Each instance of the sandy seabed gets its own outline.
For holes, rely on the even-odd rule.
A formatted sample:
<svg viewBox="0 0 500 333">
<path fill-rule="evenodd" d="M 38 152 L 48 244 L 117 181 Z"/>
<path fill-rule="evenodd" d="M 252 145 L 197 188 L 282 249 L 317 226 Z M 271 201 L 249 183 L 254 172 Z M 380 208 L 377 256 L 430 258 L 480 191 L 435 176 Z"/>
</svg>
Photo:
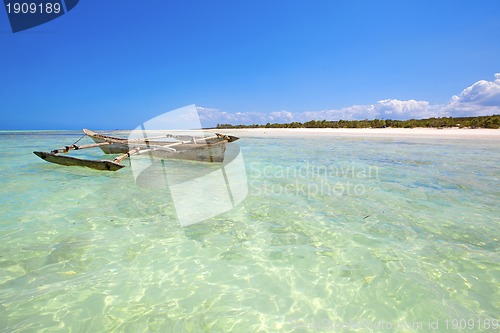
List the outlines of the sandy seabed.
<svg viewBox="0 0 500 333">
<path fill-rule="evenodd" d="M 264 137 L 268 136 L 279 137 L 310 136 L 323 136 L 362 137 L 378 137 L 401 138 L 432 138 L 455 139 L 492 140 L 500 140 L 500 129 L 470 129 L 448 128 L 441 129 L 431 128 L 340 128 L 342 129 L 332 128 L 250 128 L 248 129 L 222 129 L 217 131 L 225 134 L 246 137 Z"/>
</svg>

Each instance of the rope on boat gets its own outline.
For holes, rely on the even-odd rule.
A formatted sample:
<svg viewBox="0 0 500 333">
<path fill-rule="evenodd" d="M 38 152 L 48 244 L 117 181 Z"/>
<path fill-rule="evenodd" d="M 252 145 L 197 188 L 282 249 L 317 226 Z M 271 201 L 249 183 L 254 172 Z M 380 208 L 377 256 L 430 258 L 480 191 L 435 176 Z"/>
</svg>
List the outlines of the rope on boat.
<svg viewBox="0 0 500 333">
<path fill-rule="evenodd" d="M 87 136 L 87 134 L 83 134 L 85 135 L 81 135 L 83 136 L 81 137 L 76 141 L 71 145 L 73 146 L 77 145 L 75 144 L 77 143 L 82 139 Z"/>
</svg>

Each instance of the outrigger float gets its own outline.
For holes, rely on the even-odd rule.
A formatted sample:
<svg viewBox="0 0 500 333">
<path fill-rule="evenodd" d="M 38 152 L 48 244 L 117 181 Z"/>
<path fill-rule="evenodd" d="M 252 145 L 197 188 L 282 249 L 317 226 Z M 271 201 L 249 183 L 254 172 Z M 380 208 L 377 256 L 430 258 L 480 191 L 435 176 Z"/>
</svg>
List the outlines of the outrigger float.
<svg viewBox="0 0 500 333">
<path fill-rule="evenodd" d="M 68 166 L 79 166 L 86 167 L 98 170 L 116 171 L 126 166 L 120 163 L 125 159 L 133 155 L 149 154 L 151 156 L 164 159 L 175 159 L 190 160 L 204 162 L 223 162 L 227 143 L 233 142 L 240 139 L 236 137 L 217 133 L 213 136 L 207 137 L 200 137 L 185 135 L 168 134 L 156 137 L 140 139 L 128 139 L 99 134 L 87 129 L 83 129 L 84 133 L 94 141 L 94 144 L 80 145 L 73 144 L 48 152 L 35 151 L 34 154 L 48 162 Z M 87 149 L 99 147 L 106 154 L 122 154 L 112 160 L 90 160 L 63 155 L 73 150 Z M 174 141 L 161 141 L 161 139 L 176 140 Z"/>
</svg>

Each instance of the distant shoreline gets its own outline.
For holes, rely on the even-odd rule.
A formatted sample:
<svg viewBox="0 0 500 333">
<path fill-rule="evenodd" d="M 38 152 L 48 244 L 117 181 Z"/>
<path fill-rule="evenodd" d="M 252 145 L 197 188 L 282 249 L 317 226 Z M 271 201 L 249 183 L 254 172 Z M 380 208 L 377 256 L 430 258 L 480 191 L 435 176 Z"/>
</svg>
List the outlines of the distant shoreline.
<svg viewBox="0 0 500 333">
<path fill-rule="evenodd" d="M 491 129 L 445 128 L 441 129 L 431 128 L 247 128 L 245 129 L 211 129 L 211 131 L 216 131 L 225 134 L 246 137 L 264 137 L 268 136 L 283 137 L 305 136 L 309 137 L 320 136 L 363 137 L 377 137 L 400 138 L 432 138 L 457 139 L 500 140 L 500 129 Z"/>
<path fill-rule="evenodd" d="M 219 133 L 229 135 L 233 135 L 241 138 L 248 137 L 301 137 L 305 138 L 312 137 L 347 137 L 370 138 L 431 138 L 454 139 L 485 140 L 500 140 L 500 129 L 472 128 L 434 128 L 417 127 L 413 128 L 256 128 L 228 129 L 206 128 L 202 130 L 151 130 L 146 132 L 153 134 L 159 134 L 165 131 L 173 133 L 183 133 L 187 135 L 195 133 L 199 135 L 203 135 L 203 133 Z M 0 130 L 0 134 L 28 134 L 41 135 L 45 134 L 58 135 L 81 135 L 84 133 L 77 130 Z M 131 130 L 97 130 L 97 132 L 110 134 L 125 137 L 130 134 Z"/>
<path fill-rule="evenodd" d="M 500 129 L 500 114 L 493 114 L 495 115 L 483 116 L 457 117 L 436 117 L 421 119 L 395 120 L 390 119 L 354 120 L 312 120 L 304 122 L 278 123 L 268 123 L 264 125 L 255 124 L 247 125 L 217 124 L 216 129 L 235 129 L 258 128 L 344 128 L 348 129 L 355 128 L 446 128 Z"/>
</svg>

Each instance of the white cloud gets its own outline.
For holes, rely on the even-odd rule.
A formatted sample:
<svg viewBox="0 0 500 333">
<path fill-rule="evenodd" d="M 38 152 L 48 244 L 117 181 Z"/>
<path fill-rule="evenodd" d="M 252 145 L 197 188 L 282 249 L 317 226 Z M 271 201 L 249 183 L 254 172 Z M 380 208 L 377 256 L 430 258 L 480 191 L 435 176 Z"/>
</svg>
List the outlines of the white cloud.
<svg viewBox="0 0 500 333">
<path fill-rule="evenodd" d="M 427 101 L 423 101 L 409 100 L 403 101 L 395 99 L 380 100 L 375 106 L 376 113 L 378 116 L 378 118 L 393 119 L 423 118 L 431 117 L 436 115 L 436 113 Z"/>
<path fill-rule="evenodd" d="M 272 122 L 290 122 L 294 121 L 294 116 L 291 112 L 287 111 L 281 111 L 277 112 L 271 112 L 269 115 L 269 120 Z"/>
<path fill-rule="evenodd" d="M 481 115 L 500 114 L 500 73 L 496 73 L 494 81 L 481 80 L 466 88 L 458 95 L 453 96 L 448 104 L 443 111 L 453 116 L 472 116 Z"/>
<path fill-rule="evenodd" d="M 414 118 L 415 119 L 446 116 L 470 116 L 500 114 L 500 73 L 496 73 L 494 81 L 481 80 L 466 88 L 458 95 L 453 96 L 446 105 L 431 105 L 428 101 L 385 99 L 374 104 L 360 105 L 354 105 L 339 109 L 293 113 L 285 110 L 268 113 L 250 112 L 227 113 L 213 108 L 205 108 L 197 107 L 203 126 L 209 127 L 224 123 L 237 124 L 289 123 L 294 121 L 305 122 L 311 120 L 337 120 L 342 119 L 346 120 L 379 119 L 395 119 L 402 120 Z"/>
<path fill-rule="evenodd" d="M 327 110 L 316 112 L 305 112 L 297 115 L 301 121 L 305 121 L 313 119 L 320 120 L 324 119 L 331 120 L 335 120 L 342 119 L 346 120 L 381 119 L 398 119 L 421 118 L 436 116 L 434 108 L 429 105 L 429 102 L 411 100 L 403 101 L 395 99 L 388 99 L 379 101 L 375 104 L 361 105 L 355 105 L 340 109 Z"/>
</svg>

